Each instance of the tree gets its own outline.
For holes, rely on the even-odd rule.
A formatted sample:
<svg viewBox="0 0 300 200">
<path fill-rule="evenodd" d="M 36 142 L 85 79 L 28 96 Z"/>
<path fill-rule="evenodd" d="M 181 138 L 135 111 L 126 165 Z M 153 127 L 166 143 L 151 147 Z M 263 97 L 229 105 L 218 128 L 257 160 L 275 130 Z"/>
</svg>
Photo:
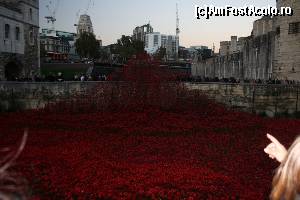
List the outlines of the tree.
<svg viewBox="0 0 300 200">
<path fill-rule="evenodd" d="M 109 62 L 110 57 L 110 53 L 108 49 L 106 48 L 99 48 L 99 54 L 98 56 L 100 61 L 101 59 L 101 62 Z"/>
<path fill-rule="evenodd" d="M 155 54 L 155 58 L 159 60 L 163 60 L 165 58 L 166 54 L 166 48 L 162 47 L 160 47 Z"/>
<path fill-rule="evenodd" d="M 133 40 L 132 37 L 128 36 L 122 35 L 122 37 L 118 40 L 116 44 L 112 46 L 111 51 L 115 54 L 119 54 L 122 58 L 123 62 L 125 62 L 134 55 L 141 54 L 139 53 L 144 53 L 144 42 L 137 40 Z"/>
<path fill-rule="evenodd" d="M 88 58 L 92 59 L 96 58 L 99 54 L 99 43 L 96 39 L 95 35 L 93 33 L 83 32 L 77 40 L 76 39 L 75 45 L 76 51 L 81 58 Z"/>
<path fill-rule="evenodd" d="M 199 55 L 201 55 L 202 59 L 205 60 L 212 57 L 212 50 L 210 49 L 197 49 L 198 56 Z"/>
</svg>

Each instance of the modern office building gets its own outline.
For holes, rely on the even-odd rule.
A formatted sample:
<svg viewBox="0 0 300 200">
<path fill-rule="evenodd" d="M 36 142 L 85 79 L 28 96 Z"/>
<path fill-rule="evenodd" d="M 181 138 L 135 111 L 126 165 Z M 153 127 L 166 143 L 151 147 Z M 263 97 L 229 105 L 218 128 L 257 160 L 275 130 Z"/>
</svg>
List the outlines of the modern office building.
<svg viewBox="0 0 300 200">
<path fill-rule="evenodd" d="M 150 24 L 150 23 L 147 24 L 142 26 L 136 27 L 133 31 L 132 39 L 137 40 L 145 42 L 146 38 L 146 35 L 150 33 L 153 33 L 153 29 L 151 25 Z"/>
<path fill-rule="evenodd" d="M 150 33 L 146 35 L 145 44 L 145 51 L 150 54 L 155 54 L 161 47 L 166 49 L 166 53 L 167 59 L 175 59 L 178 52 L 176 52 L 179 48 L 177 38 L 175 35 L 169 35 L 161 34 L 158 32 L 153 32 L 155 33 Z"/>
<path fill-rule="evenodd" d="M 76 54 L 75 51 L 75 42 L 77 34 L 63 31 L 59 31 L 50 29 L 42 29 L 41 33 L 40 34 L 40 43 L 41 49 L 43 49 L 49 57 L 50 56 L 53 60 L 59 59 L 63 60 L 68 58 L 70 54 Z"/>
</svg>

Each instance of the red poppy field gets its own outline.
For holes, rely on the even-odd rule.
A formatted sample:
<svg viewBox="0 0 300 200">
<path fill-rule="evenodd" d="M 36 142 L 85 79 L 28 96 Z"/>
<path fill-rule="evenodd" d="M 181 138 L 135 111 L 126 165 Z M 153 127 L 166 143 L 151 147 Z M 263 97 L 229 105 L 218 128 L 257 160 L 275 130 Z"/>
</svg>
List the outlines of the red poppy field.
<svg viewBox="0 0 300 200">
<path fill-rule="evenodd" d="M 148 109 L 141 112 L 108 112 L 88 114 L 48 114 L 44 112 L 36 112 L 1 114 L 1 134 L 6 146 L 14 145 L 21 138 L 24 126 L 29 128 L 29 138 L 25 149 L 15 166 L 26 178 L 31 189 L 32 195 L 41 199 L 169 199 L 263 199 L 268 197 L 273 172 L 277 165 L 264 154 L 263 149 L 268 142 L 264 137 L 267 132 L 274 133 L 284 144 L 289 145 L 300 130 L 299 120 L 277 120 L 265 119 L 248 114 L 229 111 L 215 105 L 206 105 L 204 109 L 181 112 L 162 111 L 157 109 Z"/>
<path fill-rule="evenodd" d="M 229 110 L 222 106 L 208 100 L 202 96 L 197 96 L 192 100 L 188 97 L 168 106 L 148 105 L 144 98 L 151 99 L 148 95 L 138 98 L 139 90 L 135 90 L 134 99 L 139 100 L 130 106 L 117 107 L 115 102 L 110 101 L 109 109 L 92 111 L 85 106 L 78 113 L 66 106 L 59 109 L 49 109 L 16 113 L 0 113 L 0 121 L 1 147 L 13 147 L 18 145 L 25 127 L 29 130 L 29 134 L 26 147 L 11 170 L 17 171 L 27 180 L 30 196 L 34 199 L 100 199 L 104 200 L 127 199 L 152 200 L 179 199 L 268 199 L 271 187 L 272 177 L 278 163 L 268 158 L 262 150 L 269 142 L 266 138 L 266 133 L 271 133 L 288 147 L 300 131 L 300 120 L 278 119 L 269 119 L 245 113 Z M 169 100 L 172 93 L 168 87 L 164 92 Z M 133 105 L 139 109 L 131 109 Z M 159 100 L 164 103 L 164 98 Z"/>
</svg>

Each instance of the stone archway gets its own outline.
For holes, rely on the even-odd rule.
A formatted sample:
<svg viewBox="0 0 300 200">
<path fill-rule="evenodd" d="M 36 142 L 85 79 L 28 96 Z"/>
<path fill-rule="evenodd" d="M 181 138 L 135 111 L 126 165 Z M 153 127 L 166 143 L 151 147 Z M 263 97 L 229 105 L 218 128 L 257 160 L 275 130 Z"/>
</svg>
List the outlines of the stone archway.
<svg viewBox="0 0 300 200">
<path fill-rule="evenodd" d="M 15 78 L 20 78 L 21 70 L 22 69 L 20 65 L 21 64 L 17 64 L 19 63 L 15 61 L 10 61 L 5 65 L 4 70 L 5 68 L 5 79 L 8 81 L 13 81 L 17 79 Z"/>
</svg>

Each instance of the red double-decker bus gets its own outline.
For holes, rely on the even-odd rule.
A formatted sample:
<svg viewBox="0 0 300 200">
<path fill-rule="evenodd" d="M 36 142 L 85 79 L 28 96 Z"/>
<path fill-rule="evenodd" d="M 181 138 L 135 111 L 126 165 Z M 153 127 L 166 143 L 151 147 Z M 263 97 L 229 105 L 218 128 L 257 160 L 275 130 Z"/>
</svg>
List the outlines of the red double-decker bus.
<svg viewBox="0 0 300 200">
<path fill-rule="evenodd" d="M 60 53 L 52 52 L 48 52 L 47 54 L 47 58 L 49 59 L 46 59 L 50 62 L 67 62 L 69 60 L 68 55 L 67 53 Z"/>
</svg>

